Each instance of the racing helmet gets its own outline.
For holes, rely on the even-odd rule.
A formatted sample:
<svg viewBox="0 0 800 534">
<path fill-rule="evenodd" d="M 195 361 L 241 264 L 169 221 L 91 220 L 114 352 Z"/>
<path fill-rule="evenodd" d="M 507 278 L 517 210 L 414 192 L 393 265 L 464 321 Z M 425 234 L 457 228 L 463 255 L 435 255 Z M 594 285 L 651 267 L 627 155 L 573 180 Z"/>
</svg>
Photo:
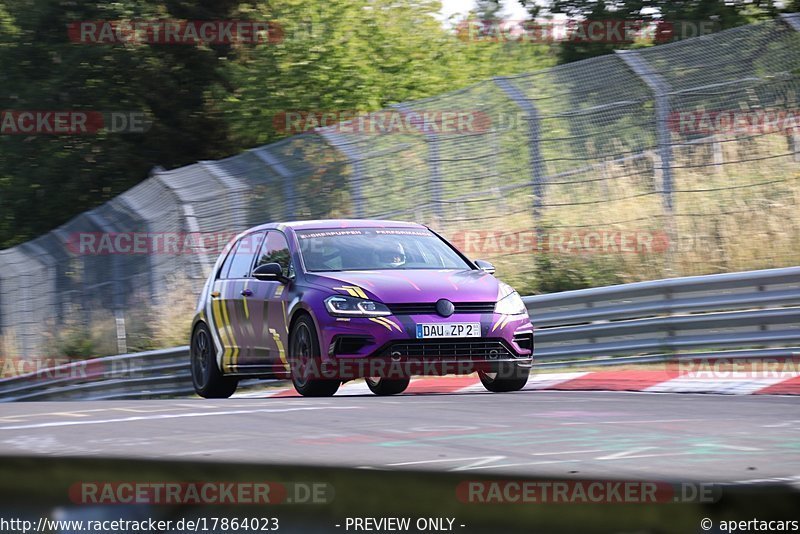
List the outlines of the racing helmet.
<svg viewBox="0 0 800 534">
<path fill-rule="evenodd" d="M 377 252 L 378 261 L 382 264 L 395 268 L 404 265 L 406 262 L 406 255 L 403 247 L 401 243 L 394 243 L 384 248 L 379 249 Z"/>
</svg>

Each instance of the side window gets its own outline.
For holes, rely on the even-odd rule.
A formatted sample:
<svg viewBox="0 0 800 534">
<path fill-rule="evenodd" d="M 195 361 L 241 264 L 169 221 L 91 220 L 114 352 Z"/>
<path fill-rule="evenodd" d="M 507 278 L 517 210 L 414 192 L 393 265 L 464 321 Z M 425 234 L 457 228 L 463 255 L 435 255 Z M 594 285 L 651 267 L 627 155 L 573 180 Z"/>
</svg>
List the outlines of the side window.
<svg viewBox="0 0 800 534">
<path fill-rule="evenodd" d="M 219 279 L 223 279 L 227 278 L 227 274 L 230 270 L 230 266 L 233 260 L 235 252 L 238 246 L 239 242 L 236 242 L 231 246 L 230 250 L 219 271 L 217 277 Z"/>
<path fill-rule="evenodd" d="M 250 276 L 251 268 L 256 252 L 260 246 L 264 236 L 264 232 L 258 232 L 244 237 L 238 242 L 233 251 L 226 260 L 220 272 L 220 278 L 229 279 L 245 278 Z"/>
<path fill-rule="evenodd" d="M 276 231 L 269 231 L 259 254 L 257 261 L 256 267 L 268 263 L 278 263 L 282 268 L 284 275 L 288 276 L 291 274 L 290 269 L 291 260 L 287 241 L 283 233 Z"/>
</svg>

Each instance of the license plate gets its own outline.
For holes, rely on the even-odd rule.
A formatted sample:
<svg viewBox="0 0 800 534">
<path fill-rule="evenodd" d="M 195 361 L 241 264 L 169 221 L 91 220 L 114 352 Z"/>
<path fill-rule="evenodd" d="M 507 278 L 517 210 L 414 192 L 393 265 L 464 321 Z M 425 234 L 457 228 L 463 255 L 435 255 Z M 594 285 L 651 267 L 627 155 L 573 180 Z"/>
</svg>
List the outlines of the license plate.
<svg viewBox="0 0 800 534">
<path fill-rule="evenodd" d="M 416 338 L 436 338 L 459 337 L 480 337 L 481 333 L 480 323 L 438 323 L 434 324 L 416 324 Z"/>
</svg>

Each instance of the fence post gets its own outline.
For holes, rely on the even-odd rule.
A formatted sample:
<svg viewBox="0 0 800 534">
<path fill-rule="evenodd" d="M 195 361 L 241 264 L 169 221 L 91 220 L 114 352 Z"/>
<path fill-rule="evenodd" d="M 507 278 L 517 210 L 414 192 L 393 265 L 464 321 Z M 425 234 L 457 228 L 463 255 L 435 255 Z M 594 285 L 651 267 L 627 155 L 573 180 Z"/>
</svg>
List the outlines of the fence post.
<svg viewBox="0 0 800 534">
<path fill-rule="evenodd" d="M 800 32 L 800 13 L 781 13 L 780 16 L 782 20 L 794 30 Z"/>
<path fill-rule="evenodd" d="M 282 180 L 285 203 L 285 210 L 284 212 L 285 220 L 295 220 L 297 211 L 295 186 L 292 173 L 272 154 L 267 151 L 265 146 L 260 148 L 251 150 L 260 160 L 273 170 Z"/>
<path fill-rule="evenodd" d="M 184 233 L 187 232 L 197 235 L 201 234 L 201 230 L 192 204 L 186 201 L 169 181 L 167 173 L 157 172 L 150 176 L 172 193 L 176 201 L 176 206 L 179 210 L 180 218 L 182 227 L 180 231 Z M 201 274 L 201 278 L 205 278 L 209 275 L 214 264 L 206 254 L 199 255 Z M 175 268 L 179 265 L 186 273 L 191 278 L 191 274 L 183 262 L 179 263 L 175 262 Z"/>
<path fill-rule="evenodd" d="M 724 175 L 724 155 L 723 148 L 722 144 L 715 135 L 711 143 L 713 159 L 713 163 L 715 167 L 715 173 L 721 176 Z"/>
<path fill-rule="evenodd" d="M 248 226 L 247 212 L 241 209 L 237 209 L 236 201 L 238 196 L 245 197 L 249 189 L 248 185 L 226 171 L 219 161 L 200 161 L 199 164 L 217 181 L 226 189 L 226 201 L 230 201 L 229 206 L 231 206 L 228 225 L 239 228 L 240 227 L 244 228 Z"/>
<path fill-rule="evenodd" d="M 541 218 L 541 212 L 544 198 L 545 174 L 540 148 L 541 130 L 538 110 L 531 100 L 525 97 L 522 92 L 505 77 L 494 77 L 493 81 L 526 115 L 528 125 L 527 132 L 529 144 L 531 181 L 533 192 L 533 216 L 536 227 L 537 233 L 541 230 L 539 222 Z"/>
<path fill-rule="evenodd" d="M 150 221 L 127 199 L 125 195 L 118 195 L 113 201 L 134 216 L 137 220 L 142 222 L 145 226 L 147 233 L 154 232 L 152 225 Z M 149 295 L 152 301 L 159 295 L 156 287 L 154 259 L 152 254 L 146 254 L 147 268 L 147 281 L 149 288 Z"/>
<path fill-rule="evenodd" d="M 343 153 L 350 163 L 352 168 L 351 185 L 351 195 L 353 208 L 354 218 L 363 218 L 365 214 L 362 183 L 364 179 L 363 163 L 357 149 L 353 147 L 353 143 L 349 143 L 342 138 L 330 128 L 323 128 L 316 130 L 330 146 Z"/>
<path fill-rule="evenodd" d="M 796 127 L 790 135 L 789 141 L 794 157 L 794 162 L 800 162 L 800 131 L 799 133 Z M 781 13 L 781 18 L 787 25 L 795 31 L 800 32 L 800 13 Z"/>
<path fill-rule="evenodd" d="M 651 68 L 638 52 L 630 50 L 616 50 L 618 57 L 650 88 L 654 95 L 656 128 L 659 159 L 659 166 L 661 174 L 661 190 L 670 244 L 667 256 L 667 269 L 673 269 L 673 249 L 675 245 L 677 236 L 674 213 L 672 162 L 672 151 L 671 136 L 668 125 L 670 109 L 669 96 L 670 88 L 667 82 Z"/>
<path fill-rule="evenodd" d="M 429 189 L 434 211 L 434 215 L 441 221 L 443 218 L 443 202 L 442 181 L 440 165 L 440 156 L 438 135 L 432 132 L 425 125 L 425 121 L 422 121 L 423 128 L 423 132 L 428 150 L 428 165 L 430 174 L 429 179 Z M 402 103 L 390 106 L 402 113 L 410 113 L 415 111 L 407 104 Z M 440 115 L 443 110 L 436 110 Z"/>
<path fill-rule="evenodd" d="M 128 294 L 127 288 L 123 287 L 121 283 L 122 277 L 122 270 L 120 264 L 121 258 L 119 254 L 115 252 L 111 254 L 111 280 L 113 289 L 112 304 L 115 322 L 117 349 L 121 355 L 127 352 L 127 346 L 125 320 L 125 312 L 126 304 L 123 296 Z M 85 213 L 86 217 L 106 234 L 110 236 L 116 232 L 116 228 L 104 217 L 95 210 L 90 210 Z M 121 233 L 125 229 L 120 229 Z"/>
</svg>

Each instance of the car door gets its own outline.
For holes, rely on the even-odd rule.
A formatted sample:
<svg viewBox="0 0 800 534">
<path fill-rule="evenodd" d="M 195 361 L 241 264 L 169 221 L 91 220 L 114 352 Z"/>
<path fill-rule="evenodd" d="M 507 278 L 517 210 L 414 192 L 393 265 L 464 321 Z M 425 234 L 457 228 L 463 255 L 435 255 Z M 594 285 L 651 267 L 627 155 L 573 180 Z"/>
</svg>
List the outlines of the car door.
<svg viewBox="0 0 800 534">
<path fill-rule="evenodd" d="M 251 285 L 255 300 L 260 304 L 251 308 L 250 319 L 257 341 L 255 350 L 258 360 L 273 371 L 280 372 L 288 369 L 287 358 L 288 337 L 287 308 L 289 293 L 289 285 L 276 280 L 262 281 L 253 279 Z M 278 263 L 281 267 L 284 275 L 293 279 L 294 275 L 287 239 L 283 233 L 277 230 L 269 230 L 256 259 L 255 268 L 266 263 Z"/>
<path fill-rule="evenodd" d="M 250 287 L 253 280 L 250 276 L 257 251 L 260 249 L 265 233 L 262 231 L 249 234 L 241 238 L 234 246 L 220 269 L 211 294 L 213 321 L 218 336 L 223 346 L 222 366 L 225 372 L 239 372 L 239 367 L 250 365 L 254 359 L 254 348 L 256 344 L 256 335 L 249 320 L 250 297 L 252 293 Z"/>
</svg>

